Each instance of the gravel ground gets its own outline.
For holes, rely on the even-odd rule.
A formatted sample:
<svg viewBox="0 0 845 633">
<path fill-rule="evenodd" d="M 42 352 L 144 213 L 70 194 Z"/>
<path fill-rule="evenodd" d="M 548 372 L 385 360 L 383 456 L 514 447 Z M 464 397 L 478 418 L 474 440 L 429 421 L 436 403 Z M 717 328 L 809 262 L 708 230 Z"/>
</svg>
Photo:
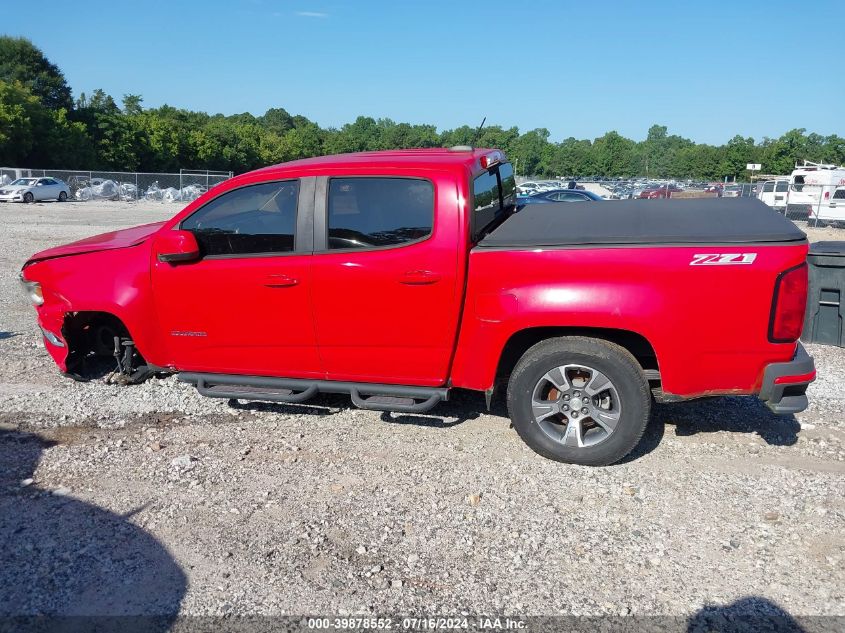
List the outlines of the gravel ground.
<svg viewBox="0 0 845 633">
<path fill-rule="evenodd" d="M 165 219 L 179 206 L 106 203 L 0 206 L 0 501 L 0 613 L 100 613 L 265 614 L 358 613 L 659 614 L 685 616 L 738 604 L 750 611 L 778 608 L 794 616 L 845 615 L 845 349 L 810 345 L 821 377 L 810 389 L 811 408 L 795 418 L 776 418 L 754 399 L 731 398 L 657 407 L 642 446 L 621 465 L 596 469 L 557 464 L 534 455 L 511 430 L 501 401 L 487 414 L 480 394 L 461 393 L 428 415 L 392 415 L 353 409 L 343 397 L 325 397 L 305 406 L 242 404 L 200 398 L 192 388 L 167 377 L 129 388 L 63 379 L 44 351 L 31 308 L 17 287 L 18 269 L 29 254 L 46 247 L 115 228 Z M 836 230 L 811 231 L 813 239 L 836 239 Z"/>
</svg>

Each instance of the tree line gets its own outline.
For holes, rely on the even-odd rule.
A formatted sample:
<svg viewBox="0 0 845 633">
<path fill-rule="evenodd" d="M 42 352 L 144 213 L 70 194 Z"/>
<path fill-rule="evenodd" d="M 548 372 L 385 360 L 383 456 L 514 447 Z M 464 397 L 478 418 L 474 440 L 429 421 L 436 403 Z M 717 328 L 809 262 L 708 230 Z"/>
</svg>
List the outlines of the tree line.
<svg viewBox="0 0 845 633">
<path fill-rule="evenodd" d="M 0 165 L 39 168 L 164 172 L 182 169 L 204 169 L 242 172 L 271 164 L 318 155 L 382 149 L 441 147 L 469 144 L 503 149 L 515 164 L 518 173 L 536 176 L 695 178 L 710 180 L 747 177 L 746 163 L 760 163 L 764 173 L 787 174 L 798 160 L 845 164 L 845 138 L 806 132 L 804 128 L 794 129 L 777 138 L 754 139 L 737 135 L 723 145 L 703 144 L 669 133 L 666 126 L 652 125 L 644 141 L 632 141 L 613 130 L 594 140 L 570 138 L 554 143 L 545 127 L 523 132 L 516 127 L 486 126 L 479 133 L 473 125 L 438 131 L 435 125 L 403 123 L 363 116 L 339 128 L 323 128 L 301 115 L 292 115 L 282 108 L 271 108 L 258 117 L 248 113 L 225 116 L 170 107 L 144 108 L 141 95 L 125 94 L 119 104 L 101 89 L 74 99 L 61 70 L 27 39 L 2 36 L 0 40 Z"/>
</svg>

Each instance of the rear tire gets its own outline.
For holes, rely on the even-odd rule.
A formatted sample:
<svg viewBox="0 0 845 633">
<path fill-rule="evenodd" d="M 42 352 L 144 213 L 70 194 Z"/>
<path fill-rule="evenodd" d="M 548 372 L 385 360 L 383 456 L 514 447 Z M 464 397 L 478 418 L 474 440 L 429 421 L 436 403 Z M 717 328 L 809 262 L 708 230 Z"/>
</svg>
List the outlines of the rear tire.
<svg viewBox="0 0 845 633">
<path fill-rule="evenodd" d="M 526 444 L 540 455 L 556 461 L 591 466 L 609 465 L 625 457 L 639 442 L 648 423 L 651 405 L 651 396 L 648 383 L 639 364 L 630 352 L 615 343 L 584 337 L 562 337 L 543 341 L 530 348 L 518 362 L 510 377 L 507 395 L 509 414 L 517 432 Z"/>
<path fill-rule="evenodd" d="M 61 191 L 59 195 L 58 200 L 60 202 L 66 202 L 68 196 L 66 191 Z"/>
<path fill-rule="evenodd" d="M 24 202 L 27 203 L 31 203 L 34 201 L 34 197 L 32 193 L 30 192 L 26 192 L 23 197 Z"/>
</svg>

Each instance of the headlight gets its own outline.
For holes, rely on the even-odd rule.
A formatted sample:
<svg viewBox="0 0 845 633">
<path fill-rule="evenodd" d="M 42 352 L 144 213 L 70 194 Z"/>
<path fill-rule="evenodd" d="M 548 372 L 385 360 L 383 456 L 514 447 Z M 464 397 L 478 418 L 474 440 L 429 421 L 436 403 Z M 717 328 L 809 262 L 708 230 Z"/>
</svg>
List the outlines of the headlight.
<svg viewBox="0 0 845 633">
<path fill-rule="evenodd" d="M 20 280 L 21 284 L 25 292 L 35 306 L 43 305 L 44 300 L 41 286 L 39 282 L 30 281 L 25 279 L 21 273 Z"/>
</svg>

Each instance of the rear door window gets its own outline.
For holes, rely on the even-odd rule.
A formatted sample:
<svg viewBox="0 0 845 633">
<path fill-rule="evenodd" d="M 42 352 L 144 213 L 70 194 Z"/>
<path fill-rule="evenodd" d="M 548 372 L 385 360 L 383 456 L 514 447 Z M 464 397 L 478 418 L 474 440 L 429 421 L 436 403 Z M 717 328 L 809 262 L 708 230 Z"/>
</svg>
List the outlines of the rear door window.
<svg viewBox="0 0 845 633">
<path fill-rule="evenodd" d="M 212 200 L 182 222 L 181 229 L 193 232 L 204 256 L 269 254 L 294 251 L 298 192 L 298 180 L 266 183 L 243 187 L 225 193 Z"/>
<path fill-rule="evenodd" d="M 506 208 L 512 206 L 516 203 L 516 185 L 513 167 L 510 163 L 504 163 L 499 166 L 499 172 L 503 201 L 503 206 Z"/>
<path fill-rule="evenodd" d="M 347 178 L 332 178 L 329 183 L 327 228 L 329 249 L 362 249 L 398 246 L 424 239 L 432 234 L 434 217 L 434 184 L 424 179 L 382 177 L 351 177 Z"/>
<path fill-rule="evenodd" d="M 773 182 L 764 182 L 762 191 L 765 193 L 774 191 L 775 183 Z"/>
<path fill-rule="evenodd" d="M 500 206 L 498 179 L 495 172 L 488 171 L 477 177 L 474 181 L 475 212 L 476 216 L 485 216 L 489 214 L 495 214 L 498 210 Z"/>
<path fill-rule="evenodd" d="M 508 163 L 502 163 L 482 173 L 473 180 L 473 192 L 474 200 L 472 224 L 473 239 L 477 240 L 484 231 L 488 227 L 514 208 L 516 201 L 516 184 L 512 165 Z"/>
<path fill-rule="evenodd" d="M 587 200 L 588 196 L 576 193 L 571 192 L 562 194 L 561 201 L 568 202 L 581 202 Z"/>
<path fill-rule="evenodd" d="M 783 193 L 788 191 L 789 183 L 786 181 L 778 181 L 775 187 L 775 191 Z"/>
</svg>

